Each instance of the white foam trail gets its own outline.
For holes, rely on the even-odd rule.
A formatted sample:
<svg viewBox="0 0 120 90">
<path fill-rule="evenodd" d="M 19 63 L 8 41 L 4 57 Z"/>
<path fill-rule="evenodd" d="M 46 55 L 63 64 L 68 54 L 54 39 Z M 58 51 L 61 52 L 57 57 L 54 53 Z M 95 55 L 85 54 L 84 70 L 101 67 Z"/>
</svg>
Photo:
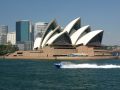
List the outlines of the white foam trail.
<svg viewBox="0 0 120 90">
<path fill-rule="evenodd" d="M 72 64 L 68 65 L 64 65 L 60 68 L 103 68 L 107 69 L 116 68 L 120 68 L 120 65 L 109 64 L 103 65 L 92 64 L 88 64 L 84 63 L 86 64 Z"/>
</svg>

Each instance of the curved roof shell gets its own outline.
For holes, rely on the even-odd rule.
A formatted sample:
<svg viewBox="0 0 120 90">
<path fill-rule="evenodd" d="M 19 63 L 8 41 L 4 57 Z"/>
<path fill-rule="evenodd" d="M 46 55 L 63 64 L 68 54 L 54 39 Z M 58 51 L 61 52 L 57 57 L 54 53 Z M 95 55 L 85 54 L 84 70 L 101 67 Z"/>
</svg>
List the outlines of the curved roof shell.
<svg viewBox="0 0 120 90">
<path fill-rule="evenodd" d="M 57 34 L 50 38 L 46 44 L 49 45 L 71 45 L 71 40 L 68 33 L 67 32 L 67 31 L 63 32 L 60 32 L 62 33 Z"/>
<path fill-rule="evenodd" d="M 64 29 L 63 31 L 67 31 L 70 36 L 73 32 L 74 32 L 79 29 L 81 25 L 80 24 L 80 17 L 77 18 L 69 23 Z"/>
<path fill-rule="evenodd" d="M 74 33 L 70 36 L 72 43 L 72 45 L 75 45 L 78 39 L 89 32 L 90 32 L 90 26 L 88 25 L 86 26 L 84 26 L 79 29 Z"/>
<path fill-rule="evenodd" d="M 39 37 L 38 36 L 35 40 L 33 50 L 37 48 L 40 48 L 41 38 Z"/>
<path fill-rule="evenodd" d="M 103 30 L 95 30 L 97 31 L 92 31 L 88 33 L 82 37 L 77 41 L 76 45 L 80 45 L 80 44 L 85 45 L 89 44 L 89 41 L 90 43 L 95 37 L 99 37 L 95 39 L 97 40 L 95 42 L 97 42 L 98 40 L 98 43 L 101 43 L 102 40 Z M 93 44 L 94 42 L 94 41 L 92 42 Z M 101 41 L 99 41 L 99 40 L 100 40 Z"/>
<path fill-rule="evenodd" d="M 56 28 L 57 26 L 56 20 L 52 20 L 48 25 L 44 34 L 41 40 L 40 47 L 44 39 L 48 33 Z"/>
<path fill-rule="evenodd" d="M 59 33 L 60 33 L 61 29 L 60 31 L 60 26 L 57 26 L 55 29 L 50 31 L 46 36 L 43 41 L 41 47 L 42 45 L 42 49 L 44 47 L 46 43 L 52 36 L 53 35 Z"/>
</svg>

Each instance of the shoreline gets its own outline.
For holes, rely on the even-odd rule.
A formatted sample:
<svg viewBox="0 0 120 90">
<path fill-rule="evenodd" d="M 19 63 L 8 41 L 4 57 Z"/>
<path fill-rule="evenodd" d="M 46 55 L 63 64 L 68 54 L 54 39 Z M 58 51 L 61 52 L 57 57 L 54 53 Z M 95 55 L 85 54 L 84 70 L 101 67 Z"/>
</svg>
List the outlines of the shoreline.
<svg viewBox="0 0 120 90">
<path fill-rule="evenodd" d="M 120 56 L 99 56 L 89 57 L 91 56 L 87 57 L 33 57 L 21 56 L 17 57 L 19 56 L 15 57 L 4 56 L 1 58 L 0 56 L 0 59 L 14 59 L 15 60 L 20 59 L 33 60 L 33 59 L 36 60 L 98 60 L 111 59 L 120 59 Z"/>
</svg>

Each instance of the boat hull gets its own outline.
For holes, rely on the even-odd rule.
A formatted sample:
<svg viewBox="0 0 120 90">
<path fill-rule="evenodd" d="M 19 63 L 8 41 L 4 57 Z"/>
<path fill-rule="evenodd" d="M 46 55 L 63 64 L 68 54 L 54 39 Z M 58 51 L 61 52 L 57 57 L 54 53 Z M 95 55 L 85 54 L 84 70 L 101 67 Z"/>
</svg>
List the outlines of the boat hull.
<svg viewBox="0 0 120 90">
<path fill-rule="evenodd" d="M 58 68 L 61 68 L 61 64 L 59 63 L 55 63 L 57 64 L 53 64 Z"/>
</svg>

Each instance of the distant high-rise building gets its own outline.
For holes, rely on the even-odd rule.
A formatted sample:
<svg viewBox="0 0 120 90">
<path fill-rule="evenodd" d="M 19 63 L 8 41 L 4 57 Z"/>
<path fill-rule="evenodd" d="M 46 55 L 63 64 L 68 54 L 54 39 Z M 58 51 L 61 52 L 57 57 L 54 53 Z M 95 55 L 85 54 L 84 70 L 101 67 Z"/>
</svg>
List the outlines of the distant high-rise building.
<svg viewBox="0 0 120 90">
<path fill-rule="evenodd" d="M 42 37 L 42 36 L 45 32 L 45 28 L 47 27 L 48 23 L 42 22 L 37 22 L 36 24 L 35 22 L 34 29 L 34 39 L 37 37 Z"/>
<path fill-rule="evenodd" d="M 32 42 L 33 38 L 32 40 L 33 36 L 32 38 L 33 34 L 32 30 L 33 31 L 32 29 L 32 25 L 30 21 L 28 20 L 19 20 L 21 21 L 17 21 L 16 24 L 16 42 L 19 47 L 18 43 L 19 44 L 20 44 L 21 47 L 21 44 L 25 44 L 22 46 L 25 46 L 24 49 L 25 50 L 31 50 L 32 49 L 32 45 L 33 41 Z M 20 46 L 19 49 L 21 48 Z M 22 48 L 23 48 L 23 47 L 22 47 Z"/>
<path fill-rule="evenodd" d="M 7 35 L 7 44 L 9 42 L 13 45 L 17 44 L 16 43 L 16 33 L 14 32 L 9 32 Z"/>
<path fill-rule="evenodd" d="M 30 21 L 26 20 L 20 20 L 22 21 L 17 21 L 16 24 L 16 42 L 19 42 L 30 41 L 30 32 L 31 28 Z"/>
<path fill-rule="evenodd" d="M 6 44 L 7 43 L 7 39 L 8 27 L 7 25 L 0 25 L 0 44 Z"/>
</svg>

